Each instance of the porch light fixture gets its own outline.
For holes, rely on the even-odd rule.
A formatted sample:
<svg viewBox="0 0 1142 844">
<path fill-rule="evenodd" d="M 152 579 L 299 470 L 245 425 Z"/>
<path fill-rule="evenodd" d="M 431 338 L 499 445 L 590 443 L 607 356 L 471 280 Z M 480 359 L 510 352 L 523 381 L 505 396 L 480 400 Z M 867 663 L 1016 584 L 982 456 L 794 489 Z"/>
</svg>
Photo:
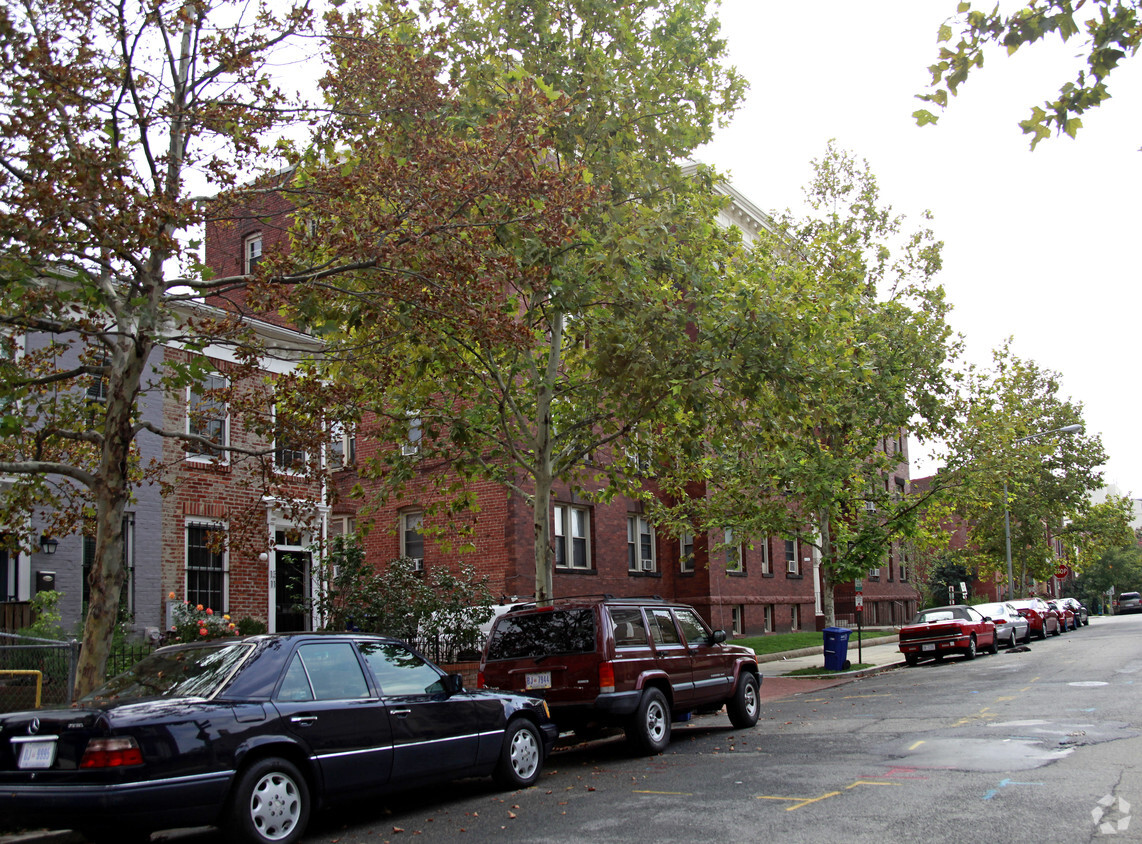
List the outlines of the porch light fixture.
<svg viewBox="0 0 1142 844">
<path fill-rule="evenodd" d="M 39 542 L 42 553 L 46 555 L 52 555 L 56 552 L 59 542 L 57 539 L 46 534 L 42 534 L 40 538 Z"/>
</svg>

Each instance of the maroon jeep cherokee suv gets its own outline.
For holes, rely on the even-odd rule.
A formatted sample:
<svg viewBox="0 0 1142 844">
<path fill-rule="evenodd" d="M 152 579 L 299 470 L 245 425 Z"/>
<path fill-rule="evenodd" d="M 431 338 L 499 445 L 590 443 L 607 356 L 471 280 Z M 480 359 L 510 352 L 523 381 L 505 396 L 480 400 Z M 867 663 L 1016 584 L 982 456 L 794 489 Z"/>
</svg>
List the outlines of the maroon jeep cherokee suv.
<svg viewBox="0 0 1142 844">
<path fill-rule="evenodd" d="M 478 686 L 517 691 L 544 697 L 560 730 L 588 734 L 596 728 L 621 726 L 633 747 L 646 754 L 659 753 L 669 744 L 671 721 L 687 721 L 695 714 L 715 712 L 725 705 L 732 724 L 738 728 L 752 727 L 758 721 L 761 678 L 755 654 L 750 648 L 725 644 L 726 631 L 712 631 L 691 606 L 644 598 L 572 598 L 556 600 L 553 606 L 520 605 L 494 622 L 480 665 Z"/>
</svg>

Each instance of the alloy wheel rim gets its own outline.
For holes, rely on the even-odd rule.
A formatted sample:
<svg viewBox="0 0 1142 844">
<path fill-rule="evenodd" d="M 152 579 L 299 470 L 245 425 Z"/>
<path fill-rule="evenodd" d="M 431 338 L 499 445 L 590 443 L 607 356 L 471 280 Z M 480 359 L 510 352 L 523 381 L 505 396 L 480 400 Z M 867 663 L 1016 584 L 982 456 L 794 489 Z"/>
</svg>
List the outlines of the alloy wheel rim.
<svg viewBox="0 0 1142 844">
<path fill-rule="evenodd" d="M 263 838 L 273 841 L 281 840 L 289 835 L 296 827 L 301 813 L 301 804 L 297 786 L 290 777 L 279 771 L 274 771 L 263 776 L 258 782 L 252 792 L 250 806 L 250 817 L 255 828 Z"/>
</svg>

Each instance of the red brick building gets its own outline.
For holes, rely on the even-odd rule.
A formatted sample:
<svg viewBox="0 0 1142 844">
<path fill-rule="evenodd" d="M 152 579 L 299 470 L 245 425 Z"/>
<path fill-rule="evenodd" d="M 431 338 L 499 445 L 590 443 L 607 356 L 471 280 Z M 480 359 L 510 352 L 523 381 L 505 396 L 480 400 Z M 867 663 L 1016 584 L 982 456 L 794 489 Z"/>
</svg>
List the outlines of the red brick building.
<svg viewBox="0 0 1142 844">
<path fill-rule="evenodd" d="M 693 604 L 713 626 L 741 633 L 819 629 L 823 624 L 819 562 L 815 549 L 783 537 L 743 537 L 705 535 L 677 538 L 655 530 L 643 516 L 636 501 L 619 498 L 604 504 L 584 500 L 566 488 L 556 488 L 551 513 L 556 556 L 554 591 L 557 596 L 609 593 L 623 596 L 656 595 Z M 476 507 L 466 516 L 471 551 L 446 550 L 429 526 L 455 536 L 458 524 L 426 525 L 439 498 L 428 477 L 421 484 L 412 484 L 401 501 L 370 509 L 371 528 L 364 538 L 366 558 L 378 566 L 400 555 L 417 559 L 426 570 L 468 561 L 489 578 L 494 593 L 506 603 L 533 596 L 535 579 L 531 504 L 492 481 L 476 483 Z M 246 273 L 262 254 L 285 246 L 289 207 L 280 199 L 267 195 L 263 209 L 207 228 L 206 260 L 221 276 Z M 368 500 L 371 488 L 354 472 L 354 459 L 368 460 L 379 448 L 400 448 L 414 460 L 416 443 L 377 443 L 362 426 L 355 437 L 337 435 L 331 448 L 333 472 L 329 505 L 320 502 L 323 535 L 337 535 L 357 528 L 357 500 L 348 491 L 359 484 Z M 862 584 L 866 624 L 899 624 L 914 613 L 918 598 L 906 554 L 896 551 Z M 275 604 L 275 550 L 265 549 L 271 557 L 266 573 L 243 562 L 231 569 L 232 606 L 256 608 L 260 603 L 272 617 Z M 727 187 L 732 203 L 722 222 L 740 227 L 748 240 L 769 222 L 750 202 Z M 229 488 L 207 482 L 193 487 L 197 491 L 175 501 L 176 519 L 203 518 L 198 511 L 216 506 L 210 495 Z M 908 468 L 905 437 L 888 445 L 901 455 L 898 470 L 885 481 L 902 495 L 907 492 Z M 839 621 L 853 621 L 854 592 L 837 592 Z M 269 515 L 267 524 L 271 540 L 279 535 Z M 268 618 L 271 630 L 285 618 Z M 186 473 L 207 471 L 187 466 Z"/>
</svg>

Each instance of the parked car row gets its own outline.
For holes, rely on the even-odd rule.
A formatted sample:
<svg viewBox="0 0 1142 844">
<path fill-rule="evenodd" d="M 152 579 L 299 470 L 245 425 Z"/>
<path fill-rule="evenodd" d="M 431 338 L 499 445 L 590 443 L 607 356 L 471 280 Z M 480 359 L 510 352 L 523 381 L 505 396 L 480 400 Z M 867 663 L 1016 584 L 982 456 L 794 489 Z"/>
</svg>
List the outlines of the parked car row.
<svg viewBox="0 0 1142 844">
<path fill-rule="evenodd" d="M 1042 639 L 1089 624 L 1089 615 L 1085 607 L 1073 597 L 1048 601 L 1038 598 L 969 606 L 952 605 L 922 610 L 899 632 L 899 647 L 909 665 L 915 665 L 924 659 L 942 660 L 945 656 L 959 655 L 971 660 L 980 652 L 997 653 L 1000 646 L 1013 648 L 1034 638 Z"/>
<path fill-rule="evenodd" d="M 313 809 L 324 804 L 459 778 L 490 776 L 504 789 L 535 784 L 560 732 L 620 727 L 637 753 L 656 754 L 669 744 L 672 723 L 725 708 L 735 729 L 751 728 L 759 719 L 761 674 L 752 648 L 726 644 L 726 631 L 710 629 L 692 607 L 653 599 L 600 599 L 559 600 L 553 607 L 519 606 L 496 620 L 483 655 L 477 690 L 465 689 L 460 674 L 448 674 L 399 640 L 363 634 L 274 634 L 163 647 L 72 707 L 0 714 L 0 805 L 6 823 L 80 829 L 91 842 L 143 842 L 156 830 L 212 824 L 241 844 L 295 844 L 303 835 Z"/>
</svg>

